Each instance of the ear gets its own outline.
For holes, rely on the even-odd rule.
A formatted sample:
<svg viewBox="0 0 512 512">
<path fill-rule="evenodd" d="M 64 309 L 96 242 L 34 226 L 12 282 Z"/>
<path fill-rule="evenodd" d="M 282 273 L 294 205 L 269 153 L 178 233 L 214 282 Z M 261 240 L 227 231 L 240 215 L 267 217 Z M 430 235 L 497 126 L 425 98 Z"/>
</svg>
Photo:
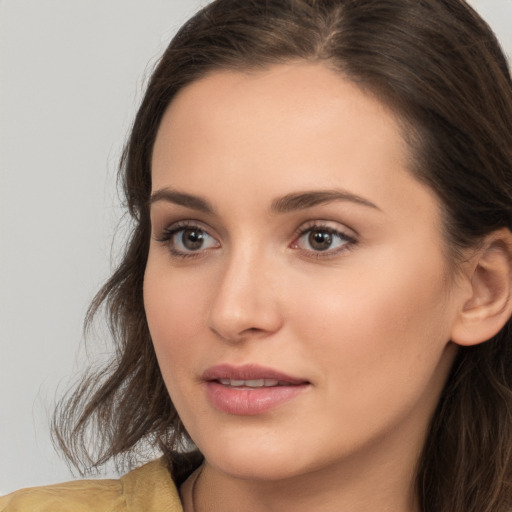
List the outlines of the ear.
<svg viewBox="0 0 512 512">
<path fill-rule="evenodd" d="M 469 284 L 470 297 L 463 300 L 455 322 L 452 327 L 451 340 L 458 345 L 469 346 L 478 344 L 487 341 L 500 331 L 512 315 L 512 233 L 506 228 L 494 232 L 486 237 L 483 244 L 469 262 L 469 272 L 466 278 Z"/>
</svg>

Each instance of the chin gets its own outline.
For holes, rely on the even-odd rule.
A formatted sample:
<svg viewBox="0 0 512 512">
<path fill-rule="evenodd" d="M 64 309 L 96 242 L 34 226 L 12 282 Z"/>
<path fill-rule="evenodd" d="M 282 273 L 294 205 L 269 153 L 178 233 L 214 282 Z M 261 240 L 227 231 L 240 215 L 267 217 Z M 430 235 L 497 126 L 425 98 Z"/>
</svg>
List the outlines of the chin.
<svg viewBox="0 0 512 512">
<path fill-rule="evenodd" d="M 256 481 L 274 481 L 283 480 L 295 477 L 304 473 L 299 466 L 292 466 L 293 460 L 272 458 L 258 454 L 254 454 L 250 457 L 230 457 L 219 460 L 207 461 L 219 471 L 233 478 Z"/>
<path fill-rule="evenodd" d="M 285 446 L 267 442 L 253 443 L 243 443 L 235 441 L 217 443 L 214 447 L 205 447 L 201 450 L 208 463 L 219 471 L 232 477 L 249 480 L 272 481 L 291 478 L 307 471 L 304 464 L 305 461 L 300 460 L 301 452 L 295 447 Z"/>
</svg>

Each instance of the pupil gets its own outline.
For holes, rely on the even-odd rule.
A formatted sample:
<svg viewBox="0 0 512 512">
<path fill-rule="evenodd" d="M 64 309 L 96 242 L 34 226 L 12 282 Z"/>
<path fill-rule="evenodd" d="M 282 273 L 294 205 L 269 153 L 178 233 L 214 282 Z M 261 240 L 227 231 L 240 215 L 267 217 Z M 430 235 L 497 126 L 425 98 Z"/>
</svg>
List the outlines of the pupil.
<svg viewBox="0 0 512 512">
<path fill-rule="evenodd" d="M 189 250 L 196 250 L 202 247 L 204 237 L 202 231 L 193 229 L 183 231 L 182 241 L 184 246 Z"/>
<path fill-rule="evenodd" d="M 319 251 L 327 250 L 331 246 L 332 242 L 332 235 L 327 231 L 312 231 L 309 236 L 309 242 L 312 248 Z"/>
</svg>

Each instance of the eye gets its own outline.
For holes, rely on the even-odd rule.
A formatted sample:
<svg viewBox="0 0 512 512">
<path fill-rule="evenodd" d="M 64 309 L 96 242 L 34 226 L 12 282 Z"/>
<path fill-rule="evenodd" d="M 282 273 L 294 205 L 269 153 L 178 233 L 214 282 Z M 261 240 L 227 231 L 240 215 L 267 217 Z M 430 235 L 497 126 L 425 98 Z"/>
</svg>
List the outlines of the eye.
<svg viewBox="0 0 512 512">
<path fill-rule="evenodd" d="M 314 225 L 301 228 L 298 238 L 292 243 L 291 247 L 305 251 L 317 253 L 325 253 L 326 256 L 336 254 L 340 251 L 346 249 L 355 244 L 356 240 L 351 236 L 338 229 L 332 227 L 320 225 Z"/>
<path fill-rule="evenodd" d="M 219 242 L 204 229 L 196 225 L 184 224 L 182 223 L 177 225 L 173 225 L 166 229 L 158 241 L 167 245 L 169 250 L 173 256 L 183 257 L 196 256 L 209 249 L 220 247 Z"/>
</svg>

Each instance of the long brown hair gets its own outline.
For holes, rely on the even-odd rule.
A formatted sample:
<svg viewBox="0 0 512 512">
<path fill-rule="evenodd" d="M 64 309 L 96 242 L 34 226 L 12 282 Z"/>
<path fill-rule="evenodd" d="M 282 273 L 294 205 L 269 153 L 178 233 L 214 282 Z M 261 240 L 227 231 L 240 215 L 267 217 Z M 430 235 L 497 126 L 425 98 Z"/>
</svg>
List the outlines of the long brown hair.
<svg viewBox="0 0 512 512">
<path fill-rule="evenodd" d="M 151 77 L 122 159 L 121 171 L 127 207 L 133 220 L 133 230 L 121 264 L 93 301 L 87 321 L 105 307 L 115 343 L 115 357 L 104 369 L 89 376 L 60 404 L 55 417 L 56 439 L 70 459 L 83 468 L 97 466 L 112 458 L 129 457 L 146 447 L 159 447 L 172 463 L 175 451 L 183 451 L 188 438 L 164 385 L 152 345 L 144 310 L 142 287 L 150 236 L 149 199 L 151 188 L 151 152 L 163 112 L 181 88 L 217 69 L 247 70 L 298 59 L 324 62 L 390 106 L 403 122 L 404 135 L 414 157 L 411 171 L 436 192 L 443 206 L 445 238 L 450 257 L 456 262 L 461 248 L 472 246 L 491 231 L 512 225 L 512 83 L 507 63 L 490 28 L 463 0 L 215 0 L 184 25 L 171 42 Z M 461 348 L 435 413 L 417 471 L 417 490 L 423 512 L 504 512 L 512 507 L 512 330 L 510 321 L 494 339 L 472 348 Z"/>
</svg>

